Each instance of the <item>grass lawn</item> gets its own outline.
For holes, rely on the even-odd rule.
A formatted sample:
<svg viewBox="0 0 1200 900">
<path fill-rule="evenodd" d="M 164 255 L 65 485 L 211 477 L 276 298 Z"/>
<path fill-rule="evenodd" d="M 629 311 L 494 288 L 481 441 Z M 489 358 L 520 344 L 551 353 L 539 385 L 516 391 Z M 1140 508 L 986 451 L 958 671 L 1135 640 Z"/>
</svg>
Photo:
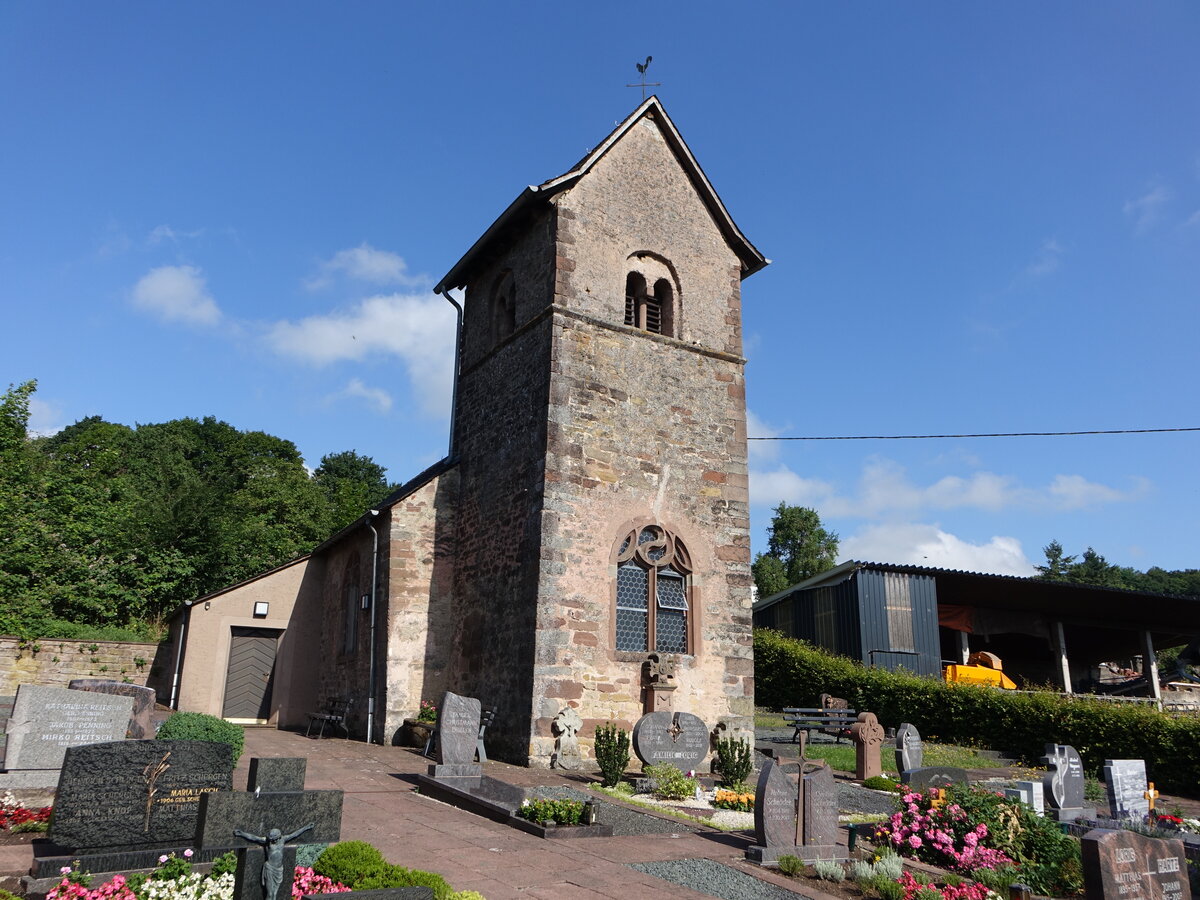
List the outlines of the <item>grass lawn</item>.
<svg viewBox="0 0 1200 900">
<path fill-rule="evenodd" d="M 988 768 L 1002 768 L 1005 764 L 979 754 L 978 749 L 924 742 L 924 764 L 928 766 L 953 766 L 967 769 Z M 805 756 L 810 759 L 823 759 L 832 769 L 851 773 L 855 770 L 855 747 L 849 744 L 828 744 L 821 743 L 808 745 Z M 885 744 L 881 749 L 881 763 L 885 774 L 896 775 L 893 749 Z"/>
</svg>

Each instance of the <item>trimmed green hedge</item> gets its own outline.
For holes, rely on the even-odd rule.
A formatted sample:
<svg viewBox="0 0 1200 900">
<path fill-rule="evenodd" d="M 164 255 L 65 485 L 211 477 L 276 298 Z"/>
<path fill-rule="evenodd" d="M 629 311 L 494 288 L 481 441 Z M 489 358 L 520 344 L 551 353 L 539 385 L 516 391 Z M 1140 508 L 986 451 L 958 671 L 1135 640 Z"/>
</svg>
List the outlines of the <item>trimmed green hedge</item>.
<svg viewBox="0 0 1200 900">
<path fill-rule="evenodd" d="M 1049 693 L 1014 693 L 982 686 L 956 684 L 873 668 L 823 651 L 770 630 L 755 629 L 755 703 L 768 709 L 817 706 L 821 692 L 845 698 L 853 709 L 874 712 L 884 725 L 897 726 L 902 722 L 912 722 L 926 739 L 998 750 L 1036 766 L 1047 742 L 1075 746 L 1089 772 L 1098 774 L 1106 758 L 1146 759 L 1148 775 L 1161 788 L 1194 796 L 1200 792 L 1200 716 L 1160 712 L 1150 705 L 1068 698 Z"/>
</svg>

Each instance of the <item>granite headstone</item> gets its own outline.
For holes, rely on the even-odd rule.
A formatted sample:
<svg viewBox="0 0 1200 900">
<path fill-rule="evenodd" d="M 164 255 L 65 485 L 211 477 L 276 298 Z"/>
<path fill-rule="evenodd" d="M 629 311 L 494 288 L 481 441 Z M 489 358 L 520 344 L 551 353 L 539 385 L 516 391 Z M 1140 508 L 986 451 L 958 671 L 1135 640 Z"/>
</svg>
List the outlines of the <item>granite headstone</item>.
<svg viewBox="0 0 1200 900">
<path fill-rule="evenodd" d="M 1118 819 L 1128 818 L 1137 821 L 1143 821 L 1150 813 L 1149 800 L 1146 796 L 1148 786 L 1145 761 L 1140 759 L 1132 760 L 1125 759 L 1104 761 L 1104 777 L 1111 816 Z"/>
<path fill-rule="evenodd" d="M 897 730 L 895 740 L 895 759 L 897 772 L 901 774 L 903 780 L 902 774 L 923 767 L 923 743 L 918 729 L 910 723 L 902 723 Z"/>
<path fill-rule="evenodd" d="M 1005 789 L 1005 796 L 1023 802 L 1032 807 L 1039 816 L 1044 815 L 1044 788 L 1040 782 L 1023 780 L 1014 782 L 1014 787 Z"/>
<path fill-rule="evenodd" d="M 837 797 L 837 789 L 831 769 L 826 765 L 804 775 L 804 846 L 809 847 L 829 847 L 837 843 L 838 816 Z"/>
<path fill-rule="evenodd" d="M 642 716 L 634 726 L 632 740 L 634 751 L 644 765 L 671 764 L 685 772 L 698 770 L 709 753 L 709 731 L 705 723 L 697 716 L 684 712 L 674 712 L 662 710 Z"/>
<path fill-rule="evenodd" d="M 805 860 L 835 857 L 838 853 L 837 840 L 838 817 L 836 788 L 831 769 L 823 765 L 803 775 L 804 818 L 801 836 L 802 843 L 797 846 L 797 783 L 787 776 L 774 760 L 767 760 L 760 773 L 755 794 L 755 844 L 746 850 L 746 858 L 762 863 L 777 861 L 781 855 L 794 855 Z"/>
<path fill-rule="evenodd" d="M 85 691 L 132 697 L 134 701 L 132 713 L 128 726 L 126 737 L 133 739 L 149 739 L 155 736 L 152 717 L 157 697 L 154 689 L 141 685 L 108 680 L 92 679 L 74 679 L 69 682 L 68 688 L 72 690 Z"/>
<path fill-rule="evenodd" d="M 797 786 L 773 760 L 768 760 L 761 769 L 756 788 L 754 813 L 755 843 L 766 848 L 789 847 L 795 845 L 796 829 Z"/>
<path fill-rule="evenodd" d="M 125 739 L 134 704 L 133 698 L 24 683 L 18 687 L 13 713 L 8 722 L 5 765 L 7 770 L 53 770 L 62 768 L 65 752 L 70 747 Z"/>
<path fill-rule="evenodd" d="M 956 784 L 969 784 L 969 773 L 962 768 L 950 766 L 928 766 L 904 773 L 903 777 L 906 784 L 915 791 L 923 792 L 932 788 L 946 788 Z"/>
<path fill-rule="evenodd" d="M 1086 900 L 1192 900 L 1184 845 L 1181 840 L 1153 838 L 1126 830 L 1093 829 L 1081 838 L 1081 851 Z"/>
<path fill-rule="evenodd" d="M 1058 821 L 1073 821 L 1079 818 L 1092 818 L 1095 814 L 1095 808 L 1085 806 L 1084 788 L 1085 780 L 1082 761 L 1077 751 L 1072 746 L 1052 744 L 1045 745 L 1045 755 L 1040 762 L 1048 769 L 1043 781 L 1048 804 L 1047 815 Z"/>
<path fill-rule="evenodd" d="M 448 691 L 443 695 L 437 718 L 435 765 L 430 767 L 430 774 L 436 777 L 457 776 L 479 776 L 483 769 L 474 762 L 477 747 L 482 708 L 480 699 L 461 696 Z"/>
<path fill-rule="evenodd" d="M 247 792 L 265 791 L 272 792 L 303 791 L 305 787 L 306 768 L 307 760 L 303 758 L 255 758 L 250 759 L 249 766 Z"/>
<path fill-rule="evenodd" d="M 232 751 L 228 744 L 206 741 L 116 741 L 67 749 L 48 837 L 58 845 L 82 853 L 161 846 L 188 845 L 196 839 L 201 799 L 207 793 L 231 789 Z"/>
<path fill-rule="evenodd" d="M 343 792 L 339 790 L 299 791 L 249 793 L 239 792 L 215 792 L 204 795 L 200 808 L 199 843 L 201 847 L 252 846 L 251 842 L 232 836 L 236 828 L 261 836 L 276 827 L 285 833 L 310 823 L 314 827 L 303 836 L 306 843 L 333 843 L 339 841 L 343 799 Z"/>
</svg>

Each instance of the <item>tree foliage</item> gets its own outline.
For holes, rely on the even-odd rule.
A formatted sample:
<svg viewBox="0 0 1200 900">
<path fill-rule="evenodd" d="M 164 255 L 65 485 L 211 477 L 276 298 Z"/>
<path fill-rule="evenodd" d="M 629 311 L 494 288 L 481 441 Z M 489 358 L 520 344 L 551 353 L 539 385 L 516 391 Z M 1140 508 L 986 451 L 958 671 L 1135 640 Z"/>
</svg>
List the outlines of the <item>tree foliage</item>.
<svg viewBox="0 0 1200 900">
<path fill-rule="evenodd" d="M 772 523 L 768 531 L 768 553 L 756 555 L 752 570 L 759 597 L 767 597 L 835 566 L 839 541 L 838 534 L 825 530 L 815 509 L 781 503 L 775 508 Z"/>
<path fill-rule="evenodd" d="M 1036 567 L 1042 580 L 1187 596 L 1200 596 L 1200 570 L 1194 569 L 1169 571 L 1153 566 L 1145 572 L 1109 563 L 1104 557 L 1090 546 L 1078 557 L 1065 554 L 1062 545 L 1054 539 L 1043 550 L 1047 564 Z"/>
<path fill-rule="evenodd" d="M 297 558 L 387 494 L 385 470 L 354 451 L 327 455 L 311 477 L 294 443 L 259 431 L 241 431 L 214 418 L 183 419 L 131 428 L 92 415 L 47 438 L 28 436 L 29 401 L 37 386 L 31 380 L 0 395 L 0 527 L 7 538 L 0 547 L 0 632 L 45 636 L 66 632 L 68 623 L 95 626 L 126 626 L 156 621 L 183 602 Z"/>
</svg>

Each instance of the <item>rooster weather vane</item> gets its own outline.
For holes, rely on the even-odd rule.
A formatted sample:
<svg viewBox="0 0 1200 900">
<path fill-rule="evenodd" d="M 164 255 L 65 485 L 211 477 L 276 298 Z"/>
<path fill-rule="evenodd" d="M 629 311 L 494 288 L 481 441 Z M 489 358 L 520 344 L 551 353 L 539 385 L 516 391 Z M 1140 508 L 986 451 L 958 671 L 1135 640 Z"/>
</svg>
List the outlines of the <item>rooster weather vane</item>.
<svg viewBox="0 0 1200 900">
<path fill-rule="evenodd" d="M 641 80 L 639 83 L 627 84 L 626 87 L 640 87 L 642 90 L 642 96 L 643 102 L 646 98 L 646 88 L 652 86 L 656 87 L 662 84 L 657 82 L 649 83 L 645 81 L 647 71 L 652 60 L 652 56 L 648 55 L 644 63 L 635 63 L 637 70 L 641 76 Z"/>
</svg>

